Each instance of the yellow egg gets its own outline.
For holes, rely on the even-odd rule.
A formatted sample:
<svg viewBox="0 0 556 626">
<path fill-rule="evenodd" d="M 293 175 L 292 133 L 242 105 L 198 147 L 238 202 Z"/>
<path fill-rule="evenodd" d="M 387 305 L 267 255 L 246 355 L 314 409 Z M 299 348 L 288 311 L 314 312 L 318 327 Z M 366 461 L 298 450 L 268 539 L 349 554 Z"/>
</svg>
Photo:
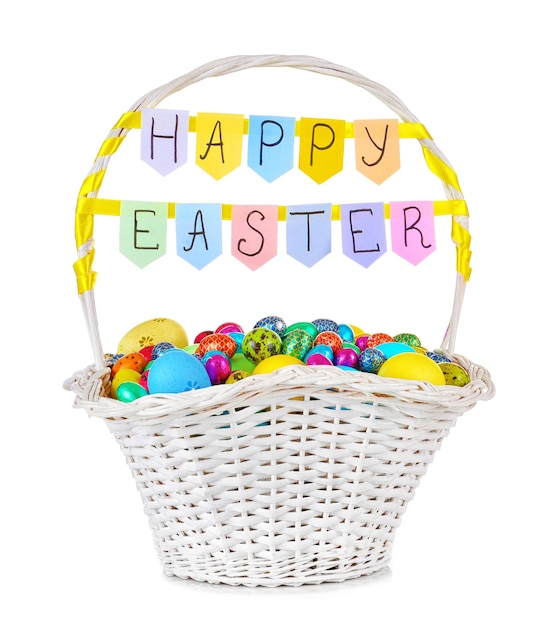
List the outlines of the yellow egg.
<svg viewBox="0 0 556 626">
<path fill-rule="evenodd" d="M 364 330 L 359 327 L 352 324 L 349 324 L 350 327 L 353 331 L 355 337 L 366 334 Z"/>
<path fill-rule="evenodd" d="M 167 342 L 171 343 L 178 348 L 183 348 L 188 345 L 188 338 L 186 332 L 182 326 L 175 321 L 168 318 L 155 318 L 150 320 L 143 322 L 128 331 L 120 341 L 118 347 L 118 353 L 125 354 L 136 352 L 147 346 L 155 345 L 162 342 Z"/>
<path fill-rule="evenodd" d="M 116 399 L 116 393 L 119 386 L 121 384 L 124 382 L 134 382 L 138 383 L 141 377 L 140 373 L 136 371 L 131 369 L 126 368 L 124 369 L 120 369 L 114 376 L 111 383 L 111 397 Z"/>
<path fill-rule="evenodd" d="M 427 381 L 435 385 L 445 385 L 445 378 L 441 369 L 437 363 L 423 354 L 416 352 L 406 352 L 394 355 L 386 360 L 378 372 L 379 376 L 404 379 Z"/>
<path fill-rule="evenodd" d="M 280 354 L 268 357 L 258 363 L 253 370 L 252 375 L 261 374 L 265 374 L 270 373 L 280 368 L 292 365 L 305 365 L 303 361 L 293 356 Z"/>
</svg>

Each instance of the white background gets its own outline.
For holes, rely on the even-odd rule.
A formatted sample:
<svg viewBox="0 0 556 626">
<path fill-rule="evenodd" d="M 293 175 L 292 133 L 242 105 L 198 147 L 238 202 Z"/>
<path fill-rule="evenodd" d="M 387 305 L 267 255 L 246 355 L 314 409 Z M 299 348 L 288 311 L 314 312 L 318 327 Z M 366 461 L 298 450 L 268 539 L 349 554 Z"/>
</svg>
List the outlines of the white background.
<svg viewBox="0 0 556 626">
<path fill-rule="evenodd" d="M 556 431 L 553 396 L 554 357 L 554 214 L 553 35 L 548 3 L 405 1 L 379 2 L 244 2 L 104 1 L 84 4 L 55 1 L 14 3 L 3 11 L 0 44 L 2 56 L 2 308 L 2 528 L 3 622 L 7 624 L 298 624 L 457 624 L 554 623 L 554 447 Z M 120 451 L 105 426 L 75 409 L 61 382 L 93 360 L 74 282 L 73 214 L 78 190 L 112 124 L 144 93 L 211 60 L 234 54 L 310 54 L 351 68 L 392 89 L 424 123 L 456 171 L 471 212 L 472 268 L 456 350 L 491 370 L 498 395 L 461 417 L 424 477 L 396 535 L 392 563 L 384 575 L 344 583 L 292 589 L 245 589 L 165 579 L 158 565 L 140 499 Z M 388 253 L 376 266 L 360 271 L 327 258 L 311 274 L 282 255 L 254 274 L 226 255 L 203 275 L 176 258 L 169 238 L 169 254 L 142 273 L 117 253 L 117 222 L 97 220 L 98 306 L 104 348 L 111 352 L 127 328 L 153 316 L 170 316 L 181 322 L 191 335 L 230 319 L 248 325 L 264 315 L 339 316 L 340 320 L 389 332 L 415 332 L 434 348 L 441 340 L 449 314 L 453 285 L 453 255 L 449 243 L 416 269 Z M 276 88 L 266 89 L 245 72 L 181 100 L 182 108 L 251 114 L 266 113 L 354 118 L 363 114 L 371 96 L 348 86 L 345 96 L 335 80 L 276 71 Z M 396 186 L 408 168 L 379 189 L 367 182 L 365 196 L 347 184 L 315 186 L 294 174 L 272 188 L 242 170 L 212 187 L 211 201 L 271 201 L 257 194 L 277 191 L 276 202 L 361 200 L 442 199 L 439 183 L 410 192 Z M 138 159 L 131 135 L 111 164 L 101 196 L 135 199 L 154 176 Z M 188 182 L 193 164 L 167 178 L 168 196 L 142 199 L 198 200 Z"/>
</svg>

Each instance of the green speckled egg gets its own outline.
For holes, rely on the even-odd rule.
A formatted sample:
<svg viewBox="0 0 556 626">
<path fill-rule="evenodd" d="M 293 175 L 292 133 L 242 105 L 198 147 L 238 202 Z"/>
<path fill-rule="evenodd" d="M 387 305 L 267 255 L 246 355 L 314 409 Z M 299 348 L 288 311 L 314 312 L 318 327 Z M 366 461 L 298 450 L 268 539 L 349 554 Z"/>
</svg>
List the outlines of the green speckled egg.
<svg viewBox="0 0 556 626">
<path fill-rule="evenodd" d="M 271 329 L 261 327 L 250 330 L 246 333 L 242 342 L 242 351 L 245 358 L 254 363 L 258 363 L 267 358 L 281 353 L 282 341 L 279 335 Z"/>
<path fill-rule="evenodd" d="M 463 367 L 451 362 L 442 362 L 438 364 L 444 375 L 446 384 L 461 387 L 467 385 L 470 381 L 470 377 Z"/>
</svg>

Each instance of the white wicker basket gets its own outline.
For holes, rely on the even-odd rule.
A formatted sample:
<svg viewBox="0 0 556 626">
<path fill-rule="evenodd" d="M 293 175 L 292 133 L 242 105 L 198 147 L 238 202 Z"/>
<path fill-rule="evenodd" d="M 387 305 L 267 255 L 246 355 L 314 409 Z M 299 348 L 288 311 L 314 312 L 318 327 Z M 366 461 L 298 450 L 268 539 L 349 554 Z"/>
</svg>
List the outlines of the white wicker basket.
<svg viewBox="0 0 556 626">
<path fill-rule="evenodd" d="M 273 586 L 340 581 L 376 572 L 389 563 L 396 527 L 420 480 L 456 419 L 476 404 L 493 396 L 494 388 L 488 371 L 453 352 L 466 277 L 457 274 L 453 310 L 442 348 L 469 372 L 472 381 L 464 387 L 436 386 L 424 382 L 382 378 L 375 375 L 329 367 L 287 367 L 270 374 L 249 377 L 230 385 L 220 385 L 179 394 L 149 395 L 128 404 L 109 398 L 110 370 L 105 364 L 95 311 L 91 265 L 93 248 L 92 236 L 79 241 L 76 269 L 82 285 L 80 296 L 96 362 L 67 380 L 64 386 L 75 394 L 74 406 L 103 419 L 119 443 L 141 494 L 164 573 L 214 583 Z M 383 87 L 350 70 L 317 58 L 274 55 L 233 57 L 212 62 L 145 95 L 129 111 L 156 107 L 165 97 L 200 80 L 254 67 L 291 67 L 341 78 L 364 88 L 391 108 L 405 122 L 419 122 L 395 96 Z M 127 128 L 113 128 L 99 154 L 81 190 L 80 197 L 96 197 L 110 157 L 127 132 Z M 448 163 L 431 139 L 423 138 L 420 143 L 441 163 Z M 460 189 L 443 180 L 447 198 L 463 199 Z M 456 216 L 453 223 L 468 232 L 467 217 Z M 82 235 L 92 225 L 76 225 Z"/>
</svg>

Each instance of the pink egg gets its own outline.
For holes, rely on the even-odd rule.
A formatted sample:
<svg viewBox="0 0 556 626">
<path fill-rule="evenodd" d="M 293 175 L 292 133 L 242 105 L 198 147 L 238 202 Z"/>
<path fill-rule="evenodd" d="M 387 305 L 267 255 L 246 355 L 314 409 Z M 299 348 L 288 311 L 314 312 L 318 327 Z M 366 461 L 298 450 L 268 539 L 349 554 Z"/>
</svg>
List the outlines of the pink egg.
<svg viewBox="0 0 556 626">
<path fill-rule="evenodd" d="M 323 354 L 316 352 L 307 357 L 306 365 L 310 366 L 323 365 L 327 365 L 332 366 L 333 362 Z"/>
<path fill-rule="evenodd" d="M 204 364 L 206 370 L 213 385 L 225 383 L 232 371 L 230 360 L 224 355 L 215 353 L 208 358 Z"/>
<path fill-rule="evenodd" d="M 231 322 L 226 322 L 217 327 L 215 331 L 217 333 L 223 333 L 228 334 L 232 332 L 243 333 L 243 328 L 239 324 Z"/>
<path fill-rule="evenodd" d="M 358 347 L 361 351 L 367 348 L 367 344 L 369 339 L 369 335 L 360 335 L 355 338 L 354 342 Z"/>
</svg>

